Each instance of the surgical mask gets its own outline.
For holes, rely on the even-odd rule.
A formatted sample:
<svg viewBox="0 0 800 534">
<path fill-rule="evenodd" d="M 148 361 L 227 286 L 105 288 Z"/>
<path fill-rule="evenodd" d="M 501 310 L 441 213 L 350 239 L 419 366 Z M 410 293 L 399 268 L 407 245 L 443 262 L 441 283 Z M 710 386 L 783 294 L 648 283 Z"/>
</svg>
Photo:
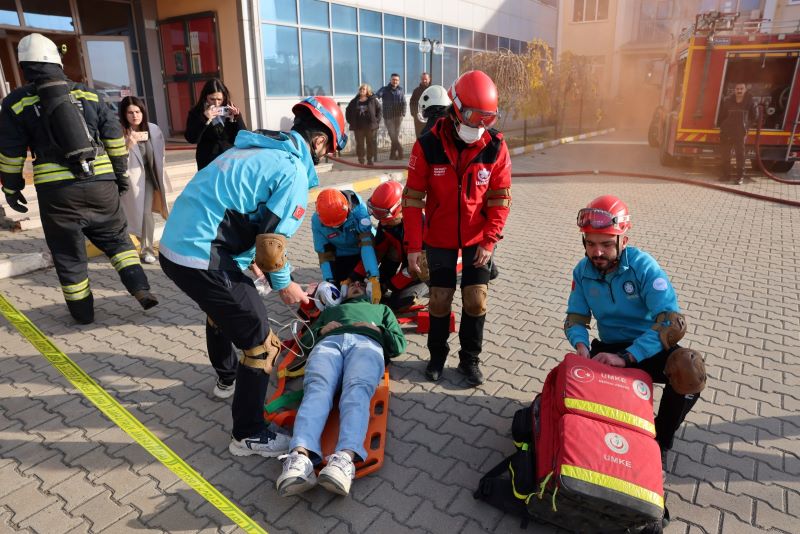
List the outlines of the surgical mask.
<svg viewBox="0 0 800 534">
<path fill-rule="evenodd" d="M 456 127 L 457 134 L 462 141 L 469 145 L 475 143 L 480 140 L 483 135 L 485 131 L 485 127 L 480 127 L 476 128 L 467 126 L 462 123 L 458 123 Z"/>
</svg>

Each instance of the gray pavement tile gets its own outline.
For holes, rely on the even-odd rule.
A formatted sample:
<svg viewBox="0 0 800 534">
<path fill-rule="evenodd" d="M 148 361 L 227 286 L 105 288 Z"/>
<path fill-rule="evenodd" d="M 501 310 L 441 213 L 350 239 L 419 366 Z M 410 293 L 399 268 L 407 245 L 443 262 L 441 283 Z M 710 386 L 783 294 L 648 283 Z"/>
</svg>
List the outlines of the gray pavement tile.
<svg viewBox="0 0 800 534">
<path fill-rule="evenodd" d="M 69 532 L 80 526 L 86 525 L 86 521 L 81 518 L 72 517 L 63 510 L 61 503 L 54 503 L 33 515 L 20 523 L 20 527 L 27 527 L 36 532 L 52 534 L 59 534 Z"/>
<path fill-rule="evenodd" d="M 43 494 L 39 491 L 38 484 L 24 484 L 22 485 L 14 485 L 15 490 L 3 496 L 3 505 L 7 507 L 13 511 L 13 515 L 9 519 L 9 523 L 19 525 L 27 519 L 52 505 L 64 505 L 55 496 Z M 8 482 L 13 485 L 13 478 Z"/>
</svg>

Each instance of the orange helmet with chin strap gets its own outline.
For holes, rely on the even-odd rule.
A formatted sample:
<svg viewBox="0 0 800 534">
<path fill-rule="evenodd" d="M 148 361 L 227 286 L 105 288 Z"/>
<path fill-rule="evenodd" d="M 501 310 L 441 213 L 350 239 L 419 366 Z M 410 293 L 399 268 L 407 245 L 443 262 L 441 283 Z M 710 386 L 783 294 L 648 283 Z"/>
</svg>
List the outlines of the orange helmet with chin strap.
<svg viewBox="0 0 800 534">
<path fill-rule="evenodd" d="M 367 203 L 369 213 L 379 221 L 384 221 L 396 218 L 401 212 L 401 207 L 403 186 L 399 181 L 390 180 L 379 185 L 372 194 Z"/>
<path fill-rule="evenodd" d="M 325 226 L 333 228 L 341 226 L 347 219 L 350 208 L 347 197 L 340 190 L 331 188 L 321 191 L 316 200 L 316 212 L 319 217 L 321 223 Z"/>
<path fill-rule="evenodd" d="M 577 224 L 582 234 L 593 233 L 622 236 L 632 227 L 631 218 L 627 205 L 617 197 L 612 195 L 603 195 L 591 201 L 587 206 L 579 211 L 577 219 Z"/>
</svg>

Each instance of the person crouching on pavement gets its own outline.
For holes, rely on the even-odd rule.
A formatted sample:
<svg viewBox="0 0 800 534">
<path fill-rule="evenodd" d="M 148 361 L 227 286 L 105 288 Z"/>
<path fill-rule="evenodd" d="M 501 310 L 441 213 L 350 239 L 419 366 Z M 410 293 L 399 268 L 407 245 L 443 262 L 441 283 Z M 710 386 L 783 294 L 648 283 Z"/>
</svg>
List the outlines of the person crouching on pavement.
<svg viewBox="0 0 800 534">
<path fill-rule="evenodd" d="M 365 283 L 357 281 L 350 284 L 342 304 L 325 308 L 302 340 L 304 346 L 314 345 L 306 364 L 302 400 L 295 419 L 289 454 L 282 456 L 283 469 L 275 484 L 280 496 L 296 495 L 309 489 L 318 483 L 329 491 L 347 496 L 355 473 L 354 461 L 362 461 L 368 456 L 364 446 L 369 423 L 371 399 L 382 379 L 387 361 L 404 352 L 408 343 L 392 311 L 384 304 L 371 304 Z M 332 407 L 334 396 L 341 389 L 339 404 L 339 434 L 335 452 L 327 457 L 327 465 L 315 476 L 314 465 L 322 460 L 321 437 Z"/>
<path fill-rule="evenodd" d="M 251 278 L 242 271 L 254 260 L 286 305 L 309 301 L 305 291 L 290 279 L 291 267 L 286 257 L 287 239 L 297 231 L 305 215 L 309 189 L 319 184 L 315 166 L 321 156 L 342 149 L 347 141 L 343 114 L 333 99 L 321 96 L 307 98 L 294 106 L 295 122 L 290 132 L 240 131 L 232 148 L 224 152 L 194 176 L 176 201 L 161 240 L 159 259 L 163 272 L 207 314 L 206 334 L 209 357 L 218 377 L 213 395 L 224 398 L 233 395 L 232 411 L 233 427 L 229 451 L 236 456 L 254 455 L 273 457 L 287 451 L 289 438 L 270 431 L 264 421 L 263 408 L 273 362 L 281 349 L 281 342 L 270 328 L 267 310 Z M 244 353 L 239 359 L 233 345 Z"/>
<path fill-rule="evenodd" d="M 316 200 L 316 210 L 312 218 L 312 231 L 314 248 L 318 255 L 321 273 L 324 280 L 339 285 L 345 286 L 360 276 L 354 270 L 362 261 L 368 278 L 367 282 L 370 286 L 373 302 L 378 303 L 381 299 L 378 264 L 374 248 L 374 231 L 367 207 L 359 195 L 353 191 L 347 190 L 341 191 L 333 188 L 321 191 Z M 347 293 L 346 289 L 342 287 L 342 294 Z"/>
<path fill-rule="evenodd" d="M 446 117 L 438 120 L 430 131 L 416 141 L 408 165 L 408 179 L 403 198 L 405 237 L 410 274 L 420 276 L 423 245 L 430 274 L 430 327 L 427 344 L 431 356 L 425 372 L 427 379 L 435 382 L 440 379 L 449 350 L 448 338 L 452 303 L 456 288 L 459 249 L 462 256 L 461 288 L 463 307 L 459 331 L 459 369 L 470 386 L 479 386 L 484 380 L 479 365 L 487 307 L 488 284 L 492 276 L 491 261 L 496 243 L 500 240 L 511 206 L 511 160 L 502 134 L 491 128 L 497 120 L 498 94 L 494 82 L 483 71 L 470 71 L 461 75 L 447 93 L 452 103 Z"/>
<path fill-rule="evenodd" d="M 656 438 L 661 450 L 662 468 L 665 477 L 667 451 L 673 447 L 674 435 L 699 398 L 699 394 L 706 384 L 705 364 L 700 353 L 677 345 L 686 332 L 686 321 L 679 308 L 676 293 L 667 276 L 655 259 L 644 251 L 628 245 L 627 231 L 631 228 L 631 219 L 627 205 L 615 196 L 605 195 L 590 202 L 587 207 L 579 211 L 577 223 L 582 235 L 585 256 L 574 269 L 564 328 L 567 339 L 579 355 L 616 367 L 632 367 L 642 369 L 650 375 L 655 383 L 665 384 L 655 422 Z M 599 337 L 589 344 L 589 328 L 592 315 L 596 320 Z"/>
</svg>

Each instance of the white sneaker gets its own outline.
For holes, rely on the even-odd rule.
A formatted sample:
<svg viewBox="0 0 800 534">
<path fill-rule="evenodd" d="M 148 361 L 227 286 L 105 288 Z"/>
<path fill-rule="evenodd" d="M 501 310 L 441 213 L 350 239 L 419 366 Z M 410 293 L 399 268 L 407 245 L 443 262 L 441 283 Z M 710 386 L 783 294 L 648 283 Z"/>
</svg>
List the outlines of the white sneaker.
<svg viewBox="0 0 800 534">
<path fill-rule="evenodd" d="M 153 254 L 148 252 L 149 253 L 146 253 L 142 256 L 141 261 L 146 264 L 152 264 L 156 263 L 157 259 Z"/>
<path fill-rule="evenodd" d="M 327 465 L 320 471 L 318 483 L 328 491 L 342 495 L 348 495 L 355 472 L 355 468 L 353 463 L 348 454 L 342 451 L 338 451 L 327 457 Z"/>
<path fill-rule="evenodd" d="M 215 386 L 213 390 L 213 395 L 218 398 L 225 399 L 229 398 L 234 394 L 235 390 L 235 380 L 230 384 L 226 384 L 218 378 Z"/>
<path fill-rule="evenodd" d="M 229 452 L 236 456 L 260 455 L 266 457 L 275 457 L 288 452 L 290 441 L 289 436 L 282 434 L 277 434 L 270 430 L 266 429 L 257 435 L 239 440 L 232 438 L 229 447 Z"/>
<path fill-rule="evenodd" d="M 284 462 L 282 472 L 276 481 L 276 489 L 279 495 L 283 497 L 295 495 L 306 491 L 316 485 L 317 480 L 311 460 L 306 456 L 293 450 L 291 453 L 277 457 Z"/>
</svg>

